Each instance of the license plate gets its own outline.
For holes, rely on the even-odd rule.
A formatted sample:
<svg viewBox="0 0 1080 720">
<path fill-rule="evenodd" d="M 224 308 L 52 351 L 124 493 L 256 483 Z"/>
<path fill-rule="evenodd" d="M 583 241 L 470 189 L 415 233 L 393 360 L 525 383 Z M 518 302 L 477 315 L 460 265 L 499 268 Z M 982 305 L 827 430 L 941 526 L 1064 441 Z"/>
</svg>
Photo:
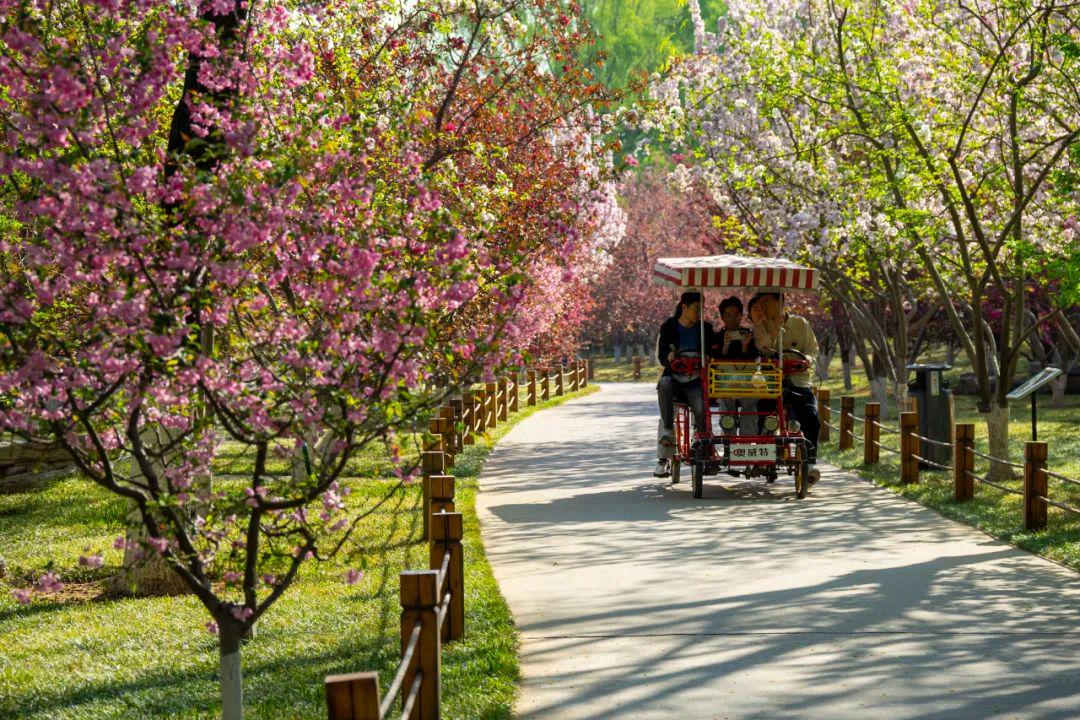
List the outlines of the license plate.
<svg viewBox="0 0 1080 720">
<path fill-rule="evenodd" d="M 776 461 L 776 446 L 772 444 L 736 444 L 734 443 L 730 445 L 730 457 L 731 461 Z"/>
</svg>

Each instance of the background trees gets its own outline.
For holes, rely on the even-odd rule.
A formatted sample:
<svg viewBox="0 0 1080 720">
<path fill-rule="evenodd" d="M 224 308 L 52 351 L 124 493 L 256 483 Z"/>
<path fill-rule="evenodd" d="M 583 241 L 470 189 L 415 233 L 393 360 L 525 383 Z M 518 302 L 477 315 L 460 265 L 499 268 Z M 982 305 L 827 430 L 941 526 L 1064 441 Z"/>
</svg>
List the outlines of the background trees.
<svg viewBox="0 0 1080 720">
<path fill-rule="evenodd" d="M 1068 276 L 1069 249 L 1075 245 L 1076 196 L 1071 182 L 1077 135 L 1077 96 L 1072 77 L 1077 37 L 1071 9 L 1054 3 L 960 5 L 945 12 L 934 4 L 797 3 L 785 8 L 752 0 L 731 5 L 728 23 L 714 43 L 702 33 L 698 53 L 653 90 L 658 102 L 650 120 L 676 148 L 700 158 L 694 169 L 722 206 L 779 252 L 798 254 L 822 268 L 830 290 L 848 312 L 871 382 L 887 379 L 899 401 L 913 342 L 940 311 L 973 365 L 994 455 L 1007 455 L 1007 393 L 1016 375 L 1017 363 L 1039 328 L 1069 307 L 1063 298 L 1040 315 L 1029 312 L 1027 281 L 1040 266 L 1060 268 L 1059 276 Z M 1000 309 L 997 333 L 990 326 L 990 315 Z"/>
</svg>

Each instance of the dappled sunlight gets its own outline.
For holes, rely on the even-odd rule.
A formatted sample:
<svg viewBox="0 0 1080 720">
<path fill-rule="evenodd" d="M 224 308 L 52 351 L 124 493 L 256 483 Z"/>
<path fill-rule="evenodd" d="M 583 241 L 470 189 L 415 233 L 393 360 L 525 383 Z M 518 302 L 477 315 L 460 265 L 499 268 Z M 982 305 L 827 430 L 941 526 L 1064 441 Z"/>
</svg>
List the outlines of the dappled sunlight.
<svg viewBox="0 0 1080 720">
<path fill-rule="evenodd" d="M 797 501 L 789 477 L 772 484 L 721 475 L 706 478 L 704 498 L 692 499 L 687 478 L 677 486 L 650 476 L 656 417 L 652 387 L 615 385 L 515 427 L 491 456 L 481 478 L 480 517 L 490 560 L 523 635 L 524 692 L 519 709 L 525 718 L 626 717 L 862 717 L 868 704 L 889 717 L 989 717 L 1023 708 L 1034 717 L 1064 717 L 1080 706 L 1080 660 L 1080 582 L 1073 573 L 1004 545 L 846 473 L 828 468 L 808 499 Z"/>
</svg>

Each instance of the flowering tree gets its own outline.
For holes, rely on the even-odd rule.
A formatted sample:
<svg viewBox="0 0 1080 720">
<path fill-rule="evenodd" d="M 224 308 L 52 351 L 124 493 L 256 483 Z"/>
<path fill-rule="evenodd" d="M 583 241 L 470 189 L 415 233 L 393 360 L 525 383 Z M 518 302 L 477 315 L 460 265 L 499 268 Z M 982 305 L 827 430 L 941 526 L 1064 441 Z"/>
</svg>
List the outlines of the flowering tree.
<svg viewBox="0 0 1080 720">
<path fill-rule="evenodd" d="M 507 271 L 539 256 L 558 257 L 562 228 L 583 228 L 582 132 L 567 140 L 571 167 L 545 187 L 554 200 L 538 211 L 547 220 L 525 239 L 503 231 L 499 221 L 522 213 L 513 198 L 534 198 L 496 165 L 524 144 L 544 144 L 548 125 L 590 102 L 586 75 L 571 65 L 557 78 L 531 67 L 527 75 L 492 70 L 507 58 L 565 46 L 559 6 L 528 3 L 477 7 L 410 6 L 408 14 L 370 3 L 253 7 L 229 0 L 184 5 L 148 0 L 40 3 L 4 0 L 4 50 L 0 60 L 3 184 L 0 283 L 0 426 L 25 438 L 61 442 L 87 478 L 130 501 L 142 533 L 119 541 L 139 556 L 161 558 L 208 610 L 221 645 L 223 717 L 242 716 L 239 640 L 293 582 L 304 560 L 327 557 L 345 544 L 360 518 L 347 514 L 340 476 L 355 452 L 439 402 L 439 391 L 421 382 L 445 362 L 465 373 L 499 361 L 508 322 L 469 324 L 454 319 L 479 297 L 495 315 L 509 313 L 521 300 L 524 275 Z M 252 464 L 244 478 L 206 483 L 214 453 L 226 439 L 247 448 Z M 502 133 L 467 132 L 484 117 L 506 121 Z M 541 21 L 547 35 L 523 36 L 524 18 Z M 52 573 L 38 584 L 43 592 L 58 584 Z M 551 111 L 535 115 L 517 111 L 529 105 Z"/>
<path fill-rule="evenodd" d="M 1061 313 L 1061 306 L 1040 317 L 1029 315 L 1026 282 L 1034 263 L 1060 256 L 1062 248 L 1075 241 L 1076 198 L 1055 192 L 1053 177 L 1069 168 L 1069 154 L 1080 135 L 1080 97 L 1072 83 L 1077 63 L 1075 23 L 1071 8 L 1054 3 L 1028 2 L 1018 4 L 992 3 L 982 8 L 963 4 L 945 10 L 933 4 L 907 3 L 895 8 L 833 8 L 828 17 L 832 38 L 832 77 L 846 102 L 850 130 L 860 136 L 873 162 L 874 181 L 889 197 L 892 210 L 931 281 L 955 333 L 971 361 L 978 384 L 980 411 L 986 414 L 992 456 L 1008 457 L 1008 392 L 1016 374 L 1018 359 L 1040 325 Z M 992 292 L 1001 299 L 1001 331 L 996 337 L 987 323 L 986 304 Z M 975 322 L 963 323 L 962 310 L 967 309 Z M 992 475 L 1005 475 L 1006 467 L 994 465 Z"/>
<path fill-rule="evenodd" d="M 652 283 L 652 267 L 658 257 L 704 255 L 723 251 L 729 239 L 717 217 L 715 204 L 701 188 L 674 186 L 660 171 L 647 171 L 628 179 L 621 185 L 620 194 L 626 208 L 625 235 L 610 251 L 607 264 L 594 280 L 590 292 L 594 311 L 581 328 L 582 338 L 592 342 L 620 341 L 646 343 L 651 341 L 660 325 L 672 312 L 674 301 L 670 291 Z"/>
<path fill-rule="evenodd" d="M 884 404 L 888 388 L 903 403 L 910 333 L 930 321 L 928 313 L 919 313 L 909 254 L 895 224 L 888 219 L 878 191 L 864 180 L 865 152 L 840 128 L 841 109 L 816 102 L 818 50 L 827 39 L 822 26 L 808 21 L 803 5 L 778 12 L 773 4 L 749 2 L 732 5 L 728 20 L 719 25 L 717 34 L 706 31 L 693 1 L 690 8 L 697 24 L 698 54 L 677 66 L 676 70 L 653 89 L 658 101 L 650 119 L 671 145 L 695 158 L 692 170 L 711 191 L 718 204 L 756 238 L 760 252 L 798 257 L 818 267 L 828 294 L 842 303 L 855 338 L 875 399 Z"/>
<path fill-rule="evenodd" d="M 750 0 L 731 6 L 731 21 L 716 38 L 699 31 L 703 49 L 722 53 L 722 62 L 702 53 L 658 93 L 676 101 L 679 82 L 689 83 L 689 92 L 661 121 L 677 129 L 674 139 L 687 144 L 702 134 L 702 171 L 754 231 L 821 259 L 831 288 L 847 305 L 855 328 L 887 363 L 899 397 L 904 393 L 899 370 L 908 355 L 909 333 L 942 309 L 975 369 L 994 455 L 1007 455 L 1007 394 L 1022 350 L 1038 326 L 1061 309 L 1052 309 L 1045 318 L 1028 318 L 1022 280 L 1032 272 L 1032 262 L 1063 258 L 1075 239 L 1075 193 L 1067 193 L 1078 126 L 1077 97 L 1069 78 L 1077 58 L 1075 31 L 1067 8 L 1051 3 L 959 5 L 945 12 L 936 4 L 795 3 L 778 11 L 777 5 Z M 982 314 L 989 288 L 996 288 L 1006 322 L 996 338 Z M 862 307 L 867 297 L 887 306 L 883 323 Z M 854 282 L 862 293 L 843 293 Z"/>
</svg>

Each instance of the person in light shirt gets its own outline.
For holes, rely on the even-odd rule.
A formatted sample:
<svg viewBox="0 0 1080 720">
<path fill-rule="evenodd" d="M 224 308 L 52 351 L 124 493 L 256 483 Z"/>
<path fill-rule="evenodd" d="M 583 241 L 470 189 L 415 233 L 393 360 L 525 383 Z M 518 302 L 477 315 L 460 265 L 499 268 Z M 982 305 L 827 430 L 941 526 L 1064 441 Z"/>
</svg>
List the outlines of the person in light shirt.
<svg viewBox="0 0 1080 720">
<path fill-rule="evenodd" d="M 776 356 L 782 327 L 784 350 L 796 350 L 804 354 L 811 364 L 804 372 L 784 376 L 783 395 L 785 410 L 799 422 L 802 432 L 808 443 L 809 480 L 812 484 L 819 479 L 820 473 L 815 466 L 820 427 L 816 397 L 813 391 L 811 371 L 819 350 L 818 342 L 810 324 L 805 318 L 790 313 L 783 309 L 783 294 L 772 292 L 763 292 L 756 295 L 753 302 L 755 312 L 760 314 L 760 321 L 754 321 L 754 342 L 763 357 Z M 768 401 L 759 401 L 758 410 L 768 410 Z"/>
</svg>

